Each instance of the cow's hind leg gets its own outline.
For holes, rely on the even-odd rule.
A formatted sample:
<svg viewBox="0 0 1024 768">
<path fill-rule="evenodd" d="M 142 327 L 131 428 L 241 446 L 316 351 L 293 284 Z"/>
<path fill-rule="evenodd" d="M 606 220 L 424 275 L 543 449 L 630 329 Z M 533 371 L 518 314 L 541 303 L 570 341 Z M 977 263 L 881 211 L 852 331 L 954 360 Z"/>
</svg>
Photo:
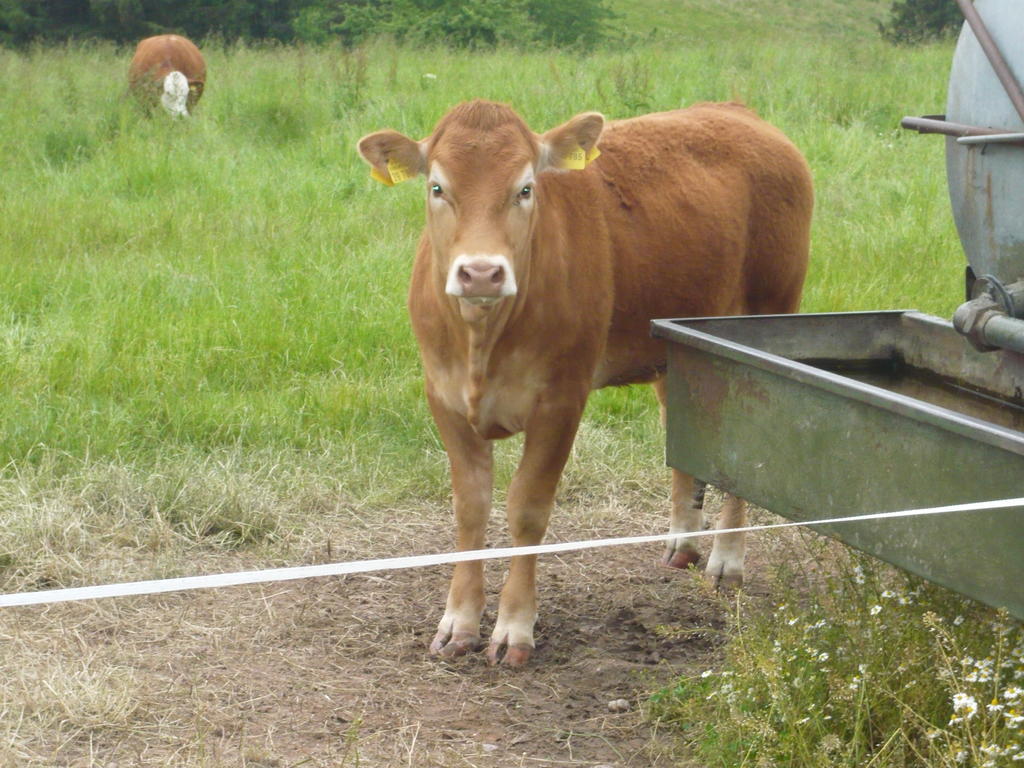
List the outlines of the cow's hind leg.
<svg viewBox="0 0 1024 768">
<path fill-rule="evenodd" d="M 449 457 L 457 532 L 457 550 L 484 549 L 486 528 L 491 506 L 493 480 L 491 443 L 477 435 L 462 415 L 451 413 L 428 394 L 428 401 Z M 479 626 L 485 603 L 482 561 L 456 563 L 449 589 L 445 611 L 430 646 L 430 653 L 444 657 L 460 656 L 482 648 Z"/>
<path fill-rule="evenodd" d="M 741 532 L 715 534 L 714 543 L 705 573 L 706 577 L 711 584 L 720 589 L 738 588 L 743 584 L 746 541 L 746 534 Z M 731 494 L 725 494 L 719 515 L 717 529 L 743 528 L 747 525 L 747 506 L 744 500 Z"/>
<path fill-rule="evenodd" d="M 534 411 L 526 428 L 522 457 L 509 488 L 507 506 L 509 528 L 514 546 L 528 546 L 540 543 L 546 531 L 558 483 L 572 446 L 582 413 L 587 392 L 578 393 L 580 398 L 559 402 L 541 402 Z M 488 663 L 517 667 L 527 662 L 535 646 L 533 631 L 537 616 L 536 583 L 536 555 L 511 558 L 507 579 L 502 589 L 497 618 L 487 652 Z"/>
<path fill-rule="evenodd" d="M 703 508 L 705 488 L 704 483 L 689 475 L 673 468 L 672 473 L 671 511 L 669 532 L 683 534 L 702 530 L 704 522 Z M 695 566 L 701 558 L 694 537 L 682 537 L 668 541 L 662 561 L 665 566 L 680 569 Z M 659 401 L 662 424 L 666 425 L 666 395 L 664 378 L 652 384 Z"/>
</svg>

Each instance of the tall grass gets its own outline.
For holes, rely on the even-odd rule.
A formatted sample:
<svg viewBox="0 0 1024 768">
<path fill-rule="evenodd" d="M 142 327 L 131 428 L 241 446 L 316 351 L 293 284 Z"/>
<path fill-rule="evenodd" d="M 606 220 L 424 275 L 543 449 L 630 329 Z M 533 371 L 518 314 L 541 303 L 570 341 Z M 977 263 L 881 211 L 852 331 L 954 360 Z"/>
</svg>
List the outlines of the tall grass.
<svg viewBox="0 0 1024 768">
<path fill-rule="evenodd" d="M 360 135 L 385 126 L 424 136 L 447 109 L 460 100 L 483 97 L 512 103 L 536 130 L 544 130 L 583 110 L 599 109 L 613 119 L 707 100 L 742 99 L 788 133 L 808 157 L 818 186 L 812 260 L 803 309 L 821 311 L 907 307 L 948 315 L 959 300 L 962 258 L 946 200 L 941 148 L 936 140 L 898 131 L 900 116 L 934 111 L 943 104 L 949 46 L 897 50 L 866 37 L 807 38 L 776 35 L 763 40 L 716 38 L 682 47 L 653 43 L 631 50 L 578 55 L 558 52 L 411 50 L 382 41 L 356 51 L 204 43 L 210 79 L 194 120 L 147 119 L 124 94 L 127 51 L 89 43 L 0 54 L 0 101 L 0 150 L 5 159 L 0 194 L 0 461 L 0 484 L 31 474 L 34 487 L 90 484 L 90 467 L 123 467 L 144 488 L 152 472 L 204 475 L 211 455 L 245 466 L 252 455 L 278 468 L 265 476 L 273 492 L 289 493 L 273 479 L 296 471 L 345 498 L 378 505 L 447 494 L 445 460 L 423 400 L 418 362 L 403 306 L 410 261 L 422 219 L 420 189 L 415 183 L 388 190 L 372 182 L 353 148 Z M 615 390 L 596 394 L 566 484 L 601 494 L 603 466 L 640 483 L 662 476 L 661 441 L 653 398 L 644 390 Z M 195 516 L 203 516 L 210 496 L 195 493 Z M 512 445 L 499 472 L 510 472 Z"/>
<path fill-rule="evenodd" d="M 1008 768 L 1024 760 L 1024 687 L 1024 628 L 1021 624 L 861 555 L 833 548 L 818 555 L 832 564 L 822 588 L 806 591 L 800 574 L 779 561 L 773 573 L 773 601 L 738 599 L 733 606 L 732 637 L 722 664 L 679 679 L 675 687 L 653 695 L 651 714 L 674 725 L 709 768 L 741 768 L 784 765 L 796 768 L 838 768 L 848 766 L 955 768 Z"/>
</svg>

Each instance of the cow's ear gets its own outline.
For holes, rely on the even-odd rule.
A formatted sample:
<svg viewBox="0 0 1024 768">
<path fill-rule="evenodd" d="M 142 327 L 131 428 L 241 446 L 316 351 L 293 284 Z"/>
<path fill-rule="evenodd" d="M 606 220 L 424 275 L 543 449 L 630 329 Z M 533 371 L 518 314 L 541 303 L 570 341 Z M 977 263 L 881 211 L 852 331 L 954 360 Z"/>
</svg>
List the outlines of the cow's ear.
<svg viewBox="0 0 1024 768">
<path fill-rule="evenodd" d="M 359 140 L 357 147 L 360 154 L 371 167 L 371 176 L 389 186 L 413 178 L 417 175 L 425 172 L 426 162 L 421 144 L 393 130 L 385 130 L 370 134 Z"/>
<path fill-rule="evenodd" d="M 582 169 L 600 154 L 596 146 L 604 126 L 604 117 L 598 112 L 588 112 L 577 115 L 565 123 L 541 135 L 541 155 L 537 171 L 552 170 L 569 170 Z"/>
</svg>

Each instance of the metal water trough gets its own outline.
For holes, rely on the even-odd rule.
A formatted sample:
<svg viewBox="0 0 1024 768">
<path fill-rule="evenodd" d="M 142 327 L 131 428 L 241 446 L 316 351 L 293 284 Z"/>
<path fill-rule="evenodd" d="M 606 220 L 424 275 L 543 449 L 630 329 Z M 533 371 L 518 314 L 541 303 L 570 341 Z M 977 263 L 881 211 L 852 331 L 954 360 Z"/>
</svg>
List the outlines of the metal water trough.
<svg viewBox="0 0 1024 768">
<path fill-rule="evenodd" d="M 1024 26 L 1024 5 L 1017 0 L 958 1 L 968 17 L 954 55 L 948 110 L 951 117 L 906 118 L 907 127 L 947 134 L 947 169 L 954 215 L 967 256 L 967 301 L 957 312 L 954 323 L 913 311 L 655 320 L 651 332 L 668 341 L 668 464 L 791 519 L 805 520 L 1024 496 L 1024 99 L 1017 84 L 1024 69 L 1024 50 L 1011 37 Z M 835 525 L 825 531 L 849 544 L 938 583 L 1024 618 L 1024 508 Z M 998 53 L 1000 49 L 1014 54 L 1008 64 Z M 983 17 L 996 32 L 995 40 L 986 32 Z"/>
</svg>

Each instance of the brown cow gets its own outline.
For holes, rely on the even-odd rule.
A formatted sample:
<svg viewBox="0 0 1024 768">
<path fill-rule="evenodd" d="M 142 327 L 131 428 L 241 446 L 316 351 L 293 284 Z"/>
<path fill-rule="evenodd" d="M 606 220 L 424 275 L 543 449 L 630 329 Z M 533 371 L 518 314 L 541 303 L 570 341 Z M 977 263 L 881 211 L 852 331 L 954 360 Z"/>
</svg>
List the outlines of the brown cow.
<svg viewBox="0 0 1024 768">
<path fill-rule="evenodd" d="M 129 68 L 129 87 L 144 102 L 153 103 L 159 93 L 161 105 L 173 116 L 188 116 L 202 96 L 206 77 L 206 66 L 201 52 L 190 40 L 178 35 L 169 34 L 150 37 L 139 42 Z"/>
<path fill-rule="evenodd" d="M 808 256 L 813 187 L 806 161 L 786 137 L 739 104 L 708 104 L 606 124 L 599 113 L 584 113 L 539 136 L 508 106 L 476 100 L 453 108 L 424 140 L 415 141 L 389 129 L 363 137 L 357 146 L 376 178 L 389 184 L 422 174 L 426 175 L 426 224 L 415 260 L 408 303 L 424 367 L 428 402 L 449 456 L 459 549 L 482 549 L 492 497 L 492 441 L 525 431 L 524 452 L 507 494 L 507 516 L 514 545 L 537 545 L 545 534 L 557 485 L 591 389 L 635 382 L 653 382 L 664 412 L 665 393 L 660 378 L 667 360 L 663 344 L 649 336 L 650 318 L 794 312 L 798 309 Z M 534 646 L 536 557 L 513 557 L 487 651 L 488 662 L 519 666 L 527 661 Z M 481 647 L 479 623 L 486 603 L 481 562 L 456 564 L 444 614 L 429 650 L 436 655 L 456 656 Z M 670 532 L 696 531 L 702 526 L 702 483 L 674 470 Z M 715 584 L 738 584 L 743 580 L 743 534 L 717 535 L 706 570 Z M 665 563 L 683 568 L 699 560 L 692 539 L 678 539 L 668 547 Z M 740 527 L 746 520 L 745 502 L 727 497 L 718 527 Z"/>
</svg>

